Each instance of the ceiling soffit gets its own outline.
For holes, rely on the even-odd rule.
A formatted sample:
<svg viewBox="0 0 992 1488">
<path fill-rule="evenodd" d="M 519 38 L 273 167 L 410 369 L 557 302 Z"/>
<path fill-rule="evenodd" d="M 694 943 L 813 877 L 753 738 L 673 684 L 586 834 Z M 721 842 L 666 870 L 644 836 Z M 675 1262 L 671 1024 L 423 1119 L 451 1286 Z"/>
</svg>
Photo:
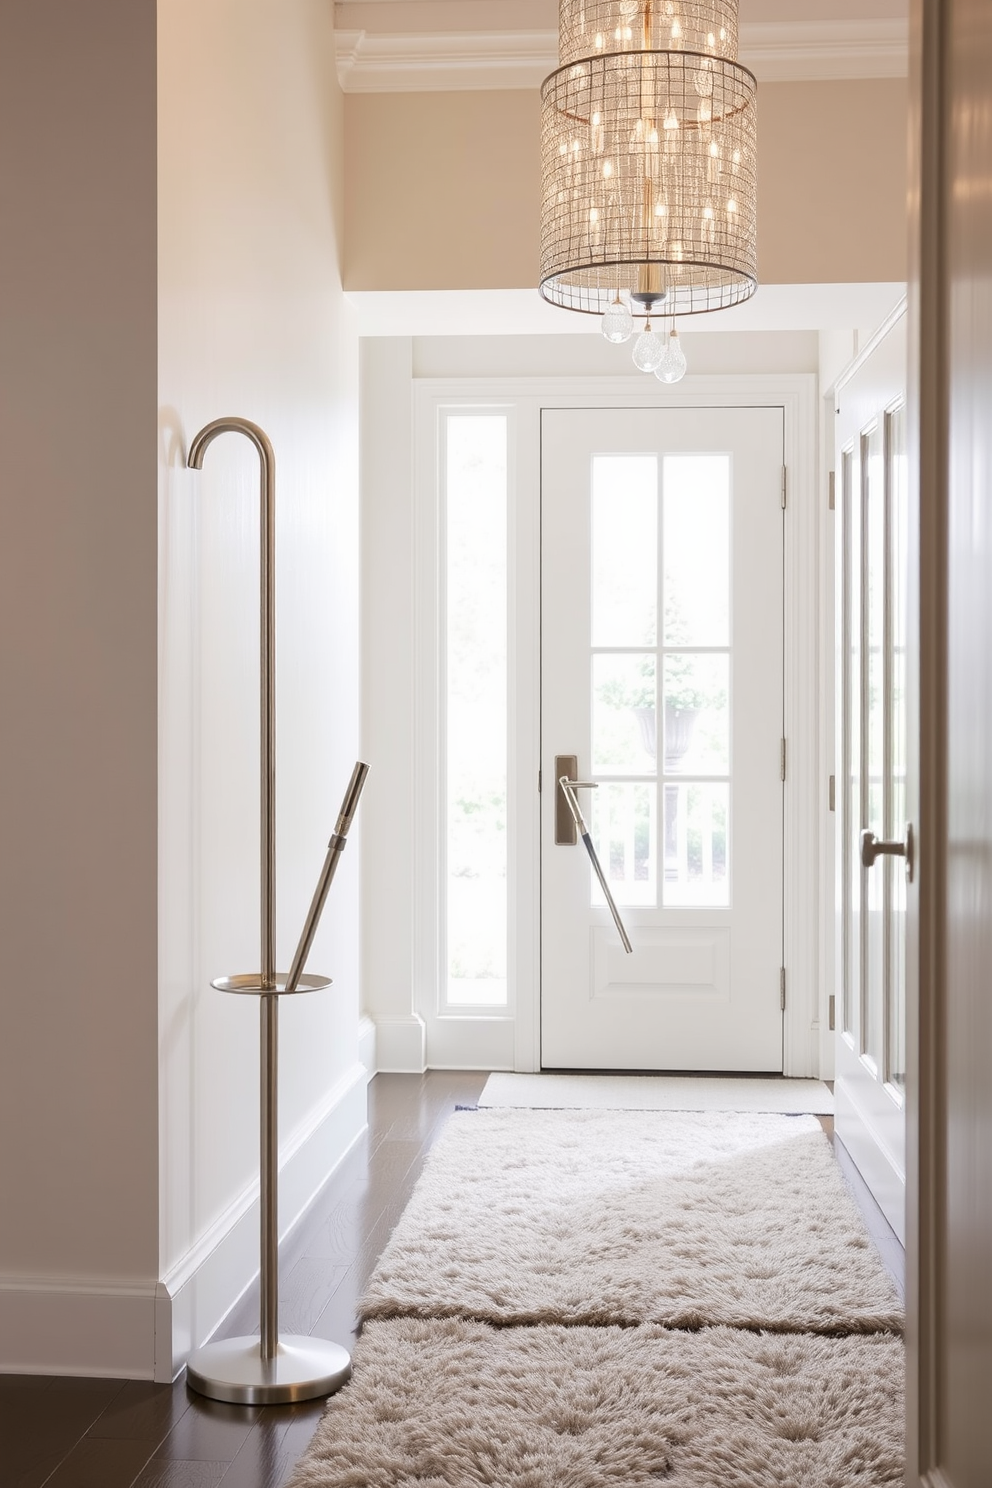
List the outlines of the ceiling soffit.
<svg viewBox="0 0 992 1488">
<path fill-rule="evenodd" d="M 336 31 L 337 69 L 342 88 L 347 92 L 458 91 L 481 89 L 535 89 L 557 65 L 557 34 L 553 31 L 423 32 L 390 34 L 360 30 Z M 764 81 L 859 79 L 907 76 L 908 66 L 908 22 L 900 19 L 741 23 L 739 60 Z"/>
</svg>

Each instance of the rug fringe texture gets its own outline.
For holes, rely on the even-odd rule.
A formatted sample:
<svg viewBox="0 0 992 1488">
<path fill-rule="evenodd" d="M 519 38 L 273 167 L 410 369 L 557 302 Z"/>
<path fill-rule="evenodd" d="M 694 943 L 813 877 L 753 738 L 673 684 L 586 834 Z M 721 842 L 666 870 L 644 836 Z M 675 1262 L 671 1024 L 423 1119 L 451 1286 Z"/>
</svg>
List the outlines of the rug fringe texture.
<svg viewBox="0 0 992 1488">
<path fill-rule="evenodd" d="M 352 1380 L 333 1399 L 287 1488 L 658 1488 L 898 1488 L 903 1479 L 904 1375 L 901 1308 L 818 1124 L 812 1117 L 725 1113 L 481 1110 L 451 1116 L 367 1288 Z"/>
</svg>

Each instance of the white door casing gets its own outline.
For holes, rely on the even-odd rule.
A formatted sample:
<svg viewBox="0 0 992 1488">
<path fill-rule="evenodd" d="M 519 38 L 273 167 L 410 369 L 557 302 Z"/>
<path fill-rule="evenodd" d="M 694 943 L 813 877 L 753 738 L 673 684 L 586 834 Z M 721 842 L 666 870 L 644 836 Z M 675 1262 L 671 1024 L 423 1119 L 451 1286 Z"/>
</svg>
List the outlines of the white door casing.
<svg viewBox="0 0 992 1488">
<path fill-rule="evenodd" d="M 542 872 L 542 1064 L 547 1067 L 782 1070 L 783 415 L 781 409 L 545 410 L 542 467 L 542 718 L 544 774 Z M 580 776 L 601 781 L 584 808 L 635 947 L 627 958 L 605 908 L 590 904 L 590 876 L 581 848 L 554 845 L 556 754 L 577 754 Z"/>
<path fill-rule="evenodd" d="M 433 1067 L 540 1068 L 539 850 L 539 484 L 541 415 L 547 408 L 773 407 L 784 411 L 789 493 L 785 527 L 785 731 L 789 743 L 785 796 L 785 962 L 788 984 L 784 1028 L 785 1074 L 816 1075 L 827 1004 L 820 974 L 819 836 L 826 819 L 827 748 L 819 735 L 821 673 L 819 639 L 821 517 L 816 506 L 816 379 L 814 374 L 763 374 L 752 376 L 696 376 L 662 392 L 645 377 L 417 379 L 412 382 L 415 455 L 409 521 L 413 551 L 410 574 L 415 666 L 409 688 L 390 688 L 388 738 L 376 757 L 381 792 L 400 801 L 413 798 L 408 827 L 403 813 L 390 815 L 391 851 L 406 863 L 413 888 L 410 1022 L 426 1032 L 426 1062 Z M 444 409 L 510 409 L 515 432 L 510 494 L 510 661 L 509 734 L 510 808 L 510 967 L 512 1018 L 437 1018 L 435 997 L 441 968 L 438 952 L 437 853 L 438 768 L 437 430 Z M 406 415 L 399 343 L 395 377 L 378 376 L 373 387 L 376 416 L 385 425 Z M 395 637 L 392 627 L 375 630 L 368 664 L 388 676 Z M 403 496 L 394 471 L 380 497 L 384 510 Z"/>
</svg>

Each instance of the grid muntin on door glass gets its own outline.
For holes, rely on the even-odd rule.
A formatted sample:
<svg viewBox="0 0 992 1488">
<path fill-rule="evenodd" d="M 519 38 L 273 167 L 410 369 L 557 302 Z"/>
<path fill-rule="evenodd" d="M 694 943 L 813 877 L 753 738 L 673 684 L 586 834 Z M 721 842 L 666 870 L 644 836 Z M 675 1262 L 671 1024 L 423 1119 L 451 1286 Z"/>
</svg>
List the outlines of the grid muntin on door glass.
<svg viewBox="0 0 992 1488">
<path fill-rule="evenodd" d="M 731 527 L 732 463 L 730 454 L 610 454 L 591 457 L 591 630 L 592 776 L 599 784 L 588 807 L 592 831 L 617 902 L 648 907 L 730 906 L 731 668 Z M 591 903 L 603 902 L 592 879 Z"/>
</svg>

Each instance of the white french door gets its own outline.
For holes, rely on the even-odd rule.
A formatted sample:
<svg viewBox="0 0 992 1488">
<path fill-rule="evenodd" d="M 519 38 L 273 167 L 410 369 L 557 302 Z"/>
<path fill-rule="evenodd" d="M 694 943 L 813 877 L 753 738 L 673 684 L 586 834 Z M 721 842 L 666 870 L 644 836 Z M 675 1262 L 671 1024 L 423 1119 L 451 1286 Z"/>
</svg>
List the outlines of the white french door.
<svg viewBox="0 0 992 1488">
<path fill-rule="evenodd" d="M 542 900 L 541 1062 L 546 1068 L 781 1071 L 783 887 L 783 410 L 760 408 L 544 410 L 542 429 Z M 633 954 L 625 955 L 582 847 L 556 844 L 557 756 L 571 756 L 593 789 L 583 791 L 583 808 L 605 872 L 632 939 Z"/>
<path fill-rule="evenodd" d="M 836 597 L 838 710 L 837 952 L 839 1016 L 836 1020 L 836 1132 L 850 1152 L 894 1230 L 904 1241 L 906 1028 L 906 858 L 896 851 L 906 841 L 908 496 L 905 317 L 900 317 L 853 373 L 838 384 Z M 872 862 L 871 845 L 863 856 L 863 831 L 887 846 Z"/>
</svg>

